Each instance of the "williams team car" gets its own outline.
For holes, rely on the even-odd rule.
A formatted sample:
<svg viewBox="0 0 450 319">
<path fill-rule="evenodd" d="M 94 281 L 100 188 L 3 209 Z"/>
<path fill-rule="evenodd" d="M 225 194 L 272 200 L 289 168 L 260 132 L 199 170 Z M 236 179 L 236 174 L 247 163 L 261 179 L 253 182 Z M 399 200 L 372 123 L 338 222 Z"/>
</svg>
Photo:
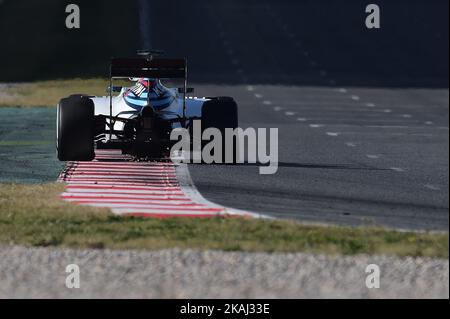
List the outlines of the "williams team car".
<svg viewBox="0 0 450 319">
<path fill-rule="evenodd" d="M 202 129 L 214 127 L 222 131 L 226 128 L 236 128 L 238 124 L 237 103 L 230 97 L 187 97 L 187 93 L 192 93 L 193 89 L 187 87 L 187 64 L 185 58 L 173 59 L 157 57 L 161 52 L 148 51 L 139 53 L 139 57 L 127 58 L 112 58 L 110 68 L 110 84 L 108 88 L 109 96 L 93 96 L 77 94 L 61 99 L 57 107 L 57 127 L 56 146 L 58 159 L 62 161 L 92 161 L 95 156 L 95 149 L 120 149 L 125 154 L 130 154 L 139 159 L 163 158 L 169 156 L 170 147 L 177 141 L 170 141 L 170 132 L 175 128 L 185 128 L 191 131 L 194 120 L 200 120 Z M 165 86 L 162 81 L 175 78 L 183 79 L 183 87 L 170 88 Z M 113 80 L 127 78 L 135 82 L 133 86 L 127 87 L 113 86 Z M 117 91 L 118 95 L 112 93 Z"/>
</svg>

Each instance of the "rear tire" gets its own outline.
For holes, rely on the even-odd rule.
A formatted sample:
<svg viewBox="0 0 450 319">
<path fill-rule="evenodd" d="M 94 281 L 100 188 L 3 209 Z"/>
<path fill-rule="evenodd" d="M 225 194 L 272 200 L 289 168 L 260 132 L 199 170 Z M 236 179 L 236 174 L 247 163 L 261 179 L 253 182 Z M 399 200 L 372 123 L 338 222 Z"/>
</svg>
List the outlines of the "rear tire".
<svg viewBox="0 0 450 319">
<path fill-rule="evenodd" d="M 61 99 L 57 107 L 57 156 L 60 161 L 89 161 L 93 160 L 95 156 L 94 149 L 94 104 L 92 100 L 85 96 L 79 95 L 75 95 Z"/>
<path fill-rule="evenodd" d="M 215 97 L 210 100 L 205 102 L 202 107 L 202 131 L 212 127 L 219 129 L 222 135 L 222 163 L 225 163 L 225 129 L 228 128 L 234 129 L 238 127 L 238 106 L 232 97 Z M 236 151 L 237 145 L 236 137 L 233 142 L 233 164 L 237 161 Z M 208 143 L 208 141 L 202 142 L 202 150 L 204 145 Z"/>
</svg>

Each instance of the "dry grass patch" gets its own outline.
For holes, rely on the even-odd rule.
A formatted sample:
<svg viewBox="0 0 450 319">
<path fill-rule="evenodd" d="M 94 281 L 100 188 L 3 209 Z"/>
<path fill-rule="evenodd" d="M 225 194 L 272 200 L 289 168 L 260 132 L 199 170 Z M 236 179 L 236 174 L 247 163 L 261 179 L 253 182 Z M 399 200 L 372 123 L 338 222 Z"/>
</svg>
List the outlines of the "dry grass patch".
<svg viewBox="0 0 450 319">
<path fill-rule="evenodd" d="M 0 106 L 26 107 L 39 106 L 55 106 L 61 98 L 74 94 L 86 94 L 100 96 L 106 95 L 106 89 L 109 84 L 107 79 L 96 78 L 92 79 L 79 79 L 42 81 L 26 83 L 8 84 L 0 85 Z"/>
</svg>

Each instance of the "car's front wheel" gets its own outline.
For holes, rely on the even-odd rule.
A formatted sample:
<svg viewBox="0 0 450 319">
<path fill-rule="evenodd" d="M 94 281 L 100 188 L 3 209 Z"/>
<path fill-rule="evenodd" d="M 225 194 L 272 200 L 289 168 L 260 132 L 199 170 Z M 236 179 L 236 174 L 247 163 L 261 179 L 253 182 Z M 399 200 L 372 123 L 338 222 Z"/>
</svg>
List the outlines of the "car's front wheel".
<svg viewBox="0 0 450 319">
<path fill-rule="evenodd" d="M 92 100 L 85 96 L 79 95 L 61 99 L 57 107 L 57 127 L 56 146 L 58 159 L 62 161 L 88 161 L 93 160 L 95 156 L 94 149 L 94 104 Z"/>
</svg>

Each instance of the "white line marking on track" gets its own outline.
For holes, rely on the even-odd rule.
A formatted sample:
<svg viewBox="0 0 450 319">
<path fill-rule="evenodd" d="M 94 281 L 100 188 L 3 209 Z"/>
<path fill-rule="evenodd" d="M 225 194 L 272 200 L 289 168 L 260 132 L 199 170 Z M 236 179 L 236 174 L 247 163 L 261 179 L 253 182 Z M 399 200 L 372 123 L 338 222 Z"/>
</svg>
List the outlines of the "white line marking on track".
<svg viewBox="0 0 450 319">
<path fill-rule="evenodd" d="M 422 137 L 433 137 L 434 135 L 435 134 L 427 133 L 406 133 L 392 132 L 386 131 L 382 133 L 385 135 L 396 136 L 415 137 L 413 136 Z M 341 131 L 340 134 L 351 135 L 378 135 L 379 133 L 380 132 L 372 131 Z"/>
<path fill-rule="evenodd" d="M 323 127 L 326 125 L 320 124 L 310 124 L 309 126 L 312 128 L 318 128 Z"/>
<path fill-rule="evenodd" d="M 258 98 L 259 99 L 263 97 L 264 96 L 258 93 L 256 93 L 254 94 L 255 98 Z"/>
<path fill-rule="evenodd" d="M 64 200 L 81 204 L 100 203 L 107 204 L 112 203 L 116 204 L 120 203 L 125 204 L 144 204 L 148 206 L 153 205 L 163 206 L 166 205 L 178 205 L 183 206 L 190 205 L 194 205 L 193 201 L 189 199 L 179 200 L 169 200 L 171 201 L 166 200 L 144 199 L 131 199 L 109 198 L 87 198 L 83 199 L 77 198 L 71 198 L 69 197 Z"/>
<path fill-rule="evenodd" d="M 270 105 L 273 103 L 270 101 L 266 100 L 262 102 L 264 105 Z"/>
<path fill-rule="evenodd" d="M 90 193 L 64 192 L 60 195 L 64 198 L 97 198 L 125 199 L 145 199 L 170 200 L 174 199 L 179 200 L 189 200 L 184 195 L 184 193 L 179 193 L 172 194 L 168 192 L 166 194 L 165 192 L 161 193 L 161 192 L 154 194 L 138 194 L 116 193 L 112 193 L 112 194 L 100 192 Z"/>
<path fill-rule="evenodd" d="M 150 173 L 155 174 L 166 174 L 170 173 L 172 174 L 176 173 L 174 169 L 169 169 L 165 170 L 164 168 L 152 168 L 148 167 L 136 168 L 118 168 L 96 167 L 83 167 L 81 166 L 76 169 L 77 174 L 83 173 L 83 174 L 91 172 L 103 173 L 104 172 L 109 173 L 113 172 L 122 173 L 131 173 L 142 174 L 142 170 L 145 169 L 145 173 L 150 174 Z"/>
<path fill-rule="evenodd" d="M 117 183 L 119 184 L 113 183 L 99 183 L 97 184 L 93 183 L 89 183 L 75 182 L 73 181 L 66 185 L 66 189 L 99 189 L 103 190 L 107 189 L 124 190 L 170 190 L 168 189 L 174 190 L 178 190 L 181 188 L 178 186 L 170 186 L 166 185 L 155 187 L 148 185 L 137 185 L 125 183 L 123 184 Z"/>
<path fill-rule="evenodd" d="M 356 95 L 352 95 L 351 98 L 351 99 L 355 101 L 359 101 L 360 99 L 360 97 Z"/>
<path fill-rule="evenodd" d="M 339 136 L 340 133 L 336 132 L 326 132 L 326 135 L 335 137 Z"/>
<path fill-rule="evenodd" d="M 89 179 L 93 179 L 97 178 L 100 180 L 123 180 L 121 179 L 130 180 L 134 179 L 139 180 L 144 180 L 149 181 L 153 180 L 157 181 L 168 180 L 172 179 L 173 180 L 175 179 L 175 175 L 169 176 L 165 176 L 157 175 L 155 176 L 146 174 L 138 175 L 140 174 L 128 175 L 110 175 L 104 174 L 106 175 L 100 174 L 84 175 L 72 175 L 71 173 L 70 179 L 73 180 L 82 179 L 80 180 Z"/>
<path fill-rule="evenodd" d="M 351 142 L 346 142 L 345 145 L 349 147 L 356 147 L 357 145 L 355 143 Z"/>
<path fill-rule="evenodd" d="M 376 159 L 380 158 L 380 155 L 370 154 L 366 154 L 366 157 L 372 159 Z"/>
<path fill-rule="evenodd" d="M 377 106 L 373 103 L 369 102 L 364 104 L 366 105 L 365 106 L 369 107 L 373 107 Z"/>
<path fill-rule="evenodd" d="M 425 184 L 424 187 L 430 190 L 436 191 L 440 190 L 440 187 L 439 187 L 435 185 L 429 184 Z"/>
<path fill-rule="evenodd" d="M 402 125 L 366 125 L 363 127 L 374 128 L 383 128 L 398 129 L 402 129 L 419 128 L 417 127 L 408 126 Z"/>
<path fill-rule="evenodd" d="M 205 205 L 195 204 L 189 204 L 173 205 L 169 205 L 160 204 L 156 205 L 152 205 L 151 210 L 165 210 L 169 209 L 178 210 L 187 210 L 191 211 L 193 210 L 197 211 L 202 210 L 207 210 L 211 209 L 204 206 Z M 118 208 L 139 209 L 148 209 L 150 205 L 143 203 L 145 204 L 140 204 L 129 202 L 131 203 L 113 203 L 109 204 L 109 207 L 114 208 Z M 98 202 L 100 203 L 90 203 L 89 206 L 104 207 L 104 203 Z M 75 203 L 81 204 L 81 202 L 77 202 Z"/>
<path fill-rule="evenodd" d="M 126 214 L 141 215 L 139 214 L 146 215 L 152 214 L 175 215 L 187 215 L 191 213 L 195 214 L 197 216 L 201 216 L 203 212 L 211 216 L 215 215 L 220 214 L 221 210 L 220 208 L 196 208 L 192 209 L 184 208 L 186 209 L 176 208 L 172 209 L 164 208 L 142 208 L 132 207 L 124 208 L 120 207 L 112 209 L 118 214 Z"/>
<path fill-rule="evenodd" d="M 297 121 L 304 122 L 308 120 L 305 118 L 299 117 L 298 116 Z"/>
<path fill-rule="evenodd" d="M 283 108 L 279 106 L 276 106 L 273 108 L 275 112 L 276 110 L 277 112 L 282 110 Z"/>
<path fill-rule="evenodd" d="M 291 116 L 295 115 L 295 112 L 287 111 L 285 113 L 286 116 Z"/>
<path fill-rule="evenodd" d="M 405 170 L 405 169 L 398 167 L 391 167 L 390 169 L 397 172 L 404 172 Z"/>
<path fill-rule="evenodd" d="M 66 189 L 70 191 L 66 194 L 73 194 L 77 195 L 82 194 L 96 194 L 94 195 L 103 194 L 109 194 L 107 195 L 116 194 L 120 194 L 137 195 L 141 194 L 146 195 L 158 195 L 163 196 L 168 194 L 171 195 L 183 195 L 181 189 L 175 190 L 164 189 L 156 190 L 148 189 L 150 190 L 141 190 L 131 189 L 127 190 L 121 189 L 106 189 L 108 188 L 100 189 L 91 189 L 71 187 Z"/>
</svg>

